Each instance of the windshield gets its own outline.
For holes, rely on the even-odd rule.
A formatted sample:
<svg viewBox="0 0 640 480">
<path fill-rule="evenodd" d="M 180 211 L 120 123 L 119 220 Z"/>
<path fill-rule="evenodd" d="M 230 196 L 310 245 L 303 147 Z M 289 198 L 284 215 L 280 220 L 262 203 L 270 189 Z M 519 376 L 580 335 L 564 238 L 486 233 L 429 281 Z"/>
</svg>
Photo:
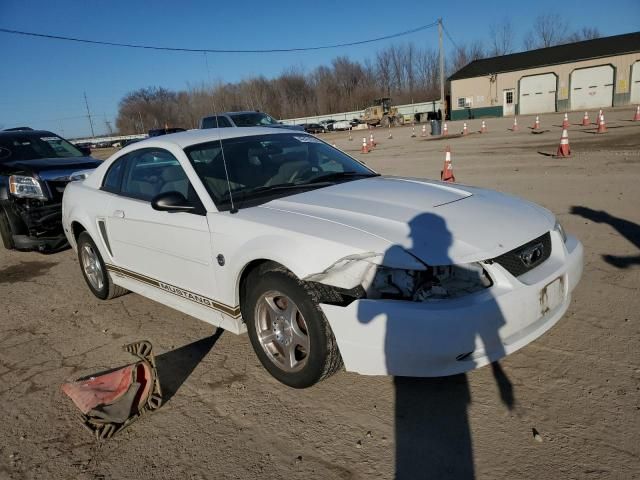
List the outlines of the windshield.
<svg viewBox="0 0 640 480">
<path fill-rule="evenodd" d="M 280 125 L 277 121 L 267 114 L 259 112 L 247 112 L 249 113 L 232 114 L 230 116 L 235 124 L 239 127 L 261 126 L 276 125 Z"/>
<path fill-rule="evenodd" d="M 42 135 L 34 134 L 24 135 L 0 135 L 0 162 L 5 162 L 18 160 L 22 161 L 27 160 L 50 158 L 84 157 L 83 153 L 67 141 L 55 135 L 43 133 Z"/>
<path fill-rule="evenodd" d="M 274 198 L 303 192 L 310 189 L 325 187 L 336 183 L 378 175 L 346 154 L 314 137 L 303 133 L 284 133 L 252 136 L 228 139 L 190 146 L 184 151 L 220 211 L 230 210 L 232 197 L 236 207 L 251 206 L 267 202 Z M 225 166 L 223 162 L 221 143 L 223 147 L 229 179 L 225 176 Z"/>
</svg>

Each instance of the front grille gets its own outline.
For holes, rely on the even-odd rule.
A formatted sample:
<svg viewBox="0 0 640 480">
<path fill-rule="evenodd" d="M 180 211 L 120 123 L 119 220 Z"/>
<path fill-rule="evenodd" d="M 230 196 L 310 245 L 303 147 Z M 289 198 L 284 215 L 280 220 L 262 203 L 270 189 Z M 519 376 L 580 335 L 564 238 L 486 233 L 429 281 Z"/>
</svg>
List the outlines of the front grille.
<svg viewBox="0 0 640 480">
<path fill-rule="evenodd" d="M 529 271 L 538 266 L 548 259 L 551 253 L 551 240 L 550 233 L 548 232 L 543 235 L 521 246 L 495 258 L 491 261 L 499 264 L 510 273 L 517 277 Z M 531 264 L 527 264 L 523 261 L 522 256 L 524 252 L 538 244 L 542 246 L 542 250 L 541 255 L 537 258 Z"/>
<path fill-rule="evenodd" d="M 68 181 L 64 180 L 49 180 L 46 182 L 52 197 L 53 201 L 58 202 L 62 201 L 63 194 L 64 190 L 68 183 Z"/>
</svg>

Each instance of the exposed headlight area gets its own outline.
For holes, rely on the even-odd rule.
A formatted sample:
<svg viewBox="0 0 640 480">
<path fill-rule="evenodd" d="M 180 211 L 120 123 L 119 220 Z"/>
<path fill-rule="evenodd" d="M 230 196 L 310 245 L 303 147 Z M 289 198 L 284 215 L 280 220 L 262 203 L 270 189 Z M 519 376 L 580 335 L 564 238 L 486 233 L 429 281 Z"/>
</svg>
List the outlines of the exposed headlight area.
<svg viewBox="0 0 640 480">
<path fill-rule="evenodd" d="M 382 267 L 378 268 L 372 282 L 367 290 L 367 298 L 379 298 L 405 300 L 410 300 L 420 302 L 436 301 L 462 297 L 490 287 L 492 282 L 489 276 L 480 264 L 476 263 L 469 264 L 431 267 L 423 271 L 414 271 Z"/>
<path fill-rule="evenodd" d="M 557 221 L 556 222 L 554 228 L 554 230 L 560 234 L 562 238 L 564 243 L 566 243 L 567 239 L 566 233 L 564 229 L 561 224 Z"/>
<path fill-rule="evenodd" d="M 19 198 L 31 198 L 35 199 L 46 200 L 46 197 L 43 192 L 40 182 L 31 176 L 13 175 L 9 177 L 9 190 L 12 195 Z"/>
</svg>

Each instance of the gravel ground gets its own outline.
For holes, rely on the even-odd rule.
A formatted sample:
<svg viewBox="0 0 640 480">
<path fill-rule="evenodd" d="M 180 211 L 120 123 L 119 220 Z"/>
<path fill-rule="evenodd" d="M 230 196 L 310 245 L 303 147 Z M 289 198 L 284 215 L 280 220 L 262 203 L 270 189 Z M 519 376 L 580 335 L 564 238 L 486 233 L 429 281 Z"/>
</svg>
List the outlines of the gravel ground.
<svg viewBox="0 0 640 480">
<path fill-rule="evenodd" d="M 96 300 L 85 285 L 72 250 L 52 255 L 0 251 L 0 410 L 4 412 L 0 432 L 0 478 L 67 479 L 106 479 L 383 478 L 583 478 L 640 479 L 640 122 L 631 122 L 631 109 L 606 111 L 609 133 L 600 136 L 580 126 L 581 112 L 571 114 L 570 142 L 574 155 L 572 159 L 555 159 L 545 155 L 558 149 L 561 114 L 541 115 L 543 134 L 531 134 L 532 117 L 519 117 L 520 132 L 510 132 L 511 119 L 487 119 L 488 133 L 448 139 L 410 138 L 411 127 L 376 132 L 379 148 L 367 155 L 358 154 L 362 135 L 355 132 L 353 142 L 342 132 L 323 136 L 383 173 L 438 178 L 447 144 L 451 146 L 456 180 L 518 195 L 548 207 L 585 246 L 585 271 L 566 316 L 542 338 L 503 360 L 497 368 L 486 367 L 463 375 L 439 379 L 410 379 L 360 376 L 343 372 L 312 388 L 298 392 L 274 381 L 258 363 L 246 337 L 226 333 L 216 340 L 210 326 L 133 293 L 106 303 Z M 73 405 L 59 392 L 61 382 L 131 361 L 120 345 L 145 338 L 154 342 L 167 403 L 108 442 L 97 443 L 78 421 Z M 462 122 L 449 122 L 449 134 L 462 130 Z M 480 120 L 469 121 L 470 131 L 479 131 Z"/>
</svg>

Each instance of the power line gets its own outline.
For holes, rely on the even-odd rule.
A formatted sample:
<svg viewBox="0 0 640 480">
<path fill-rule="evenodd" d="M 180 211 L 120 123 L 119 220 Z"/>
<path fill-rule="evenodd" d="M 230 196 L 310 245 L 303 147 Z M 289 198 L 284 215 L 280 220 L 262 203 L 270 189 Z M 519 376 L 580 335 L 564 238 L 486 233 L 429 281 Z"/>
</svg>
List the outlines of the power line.
<svg viewBox="0 0 640 480">
<path fill-rule="evenodd" d="M 443 29 L 448 39 L 451 41 L 455 48 L 459 50 L 460 49 L 456 42 L 453 39 L 444 25 L 443 23 Z"/>
<path fill-rule="evenodd" d="M 184 52 L 207 53 L 276 53 L 306 51 L 329 49 L 360 45 L 370 43 L 396 38 L 412 34 L 436 26 L 438 21 L 401 32 L 375 38 L 338 44 L 307 47 L 288 48 L 276 49 L 248 49 L 246 50 L 222 49 L 189 48 L 169 47 L 111 42 L 77 38 L 64 36 L 39 33 L 0 28 L 0 33 L 26 36 L 99 45 L 152 50 Z"/>
</svg>

